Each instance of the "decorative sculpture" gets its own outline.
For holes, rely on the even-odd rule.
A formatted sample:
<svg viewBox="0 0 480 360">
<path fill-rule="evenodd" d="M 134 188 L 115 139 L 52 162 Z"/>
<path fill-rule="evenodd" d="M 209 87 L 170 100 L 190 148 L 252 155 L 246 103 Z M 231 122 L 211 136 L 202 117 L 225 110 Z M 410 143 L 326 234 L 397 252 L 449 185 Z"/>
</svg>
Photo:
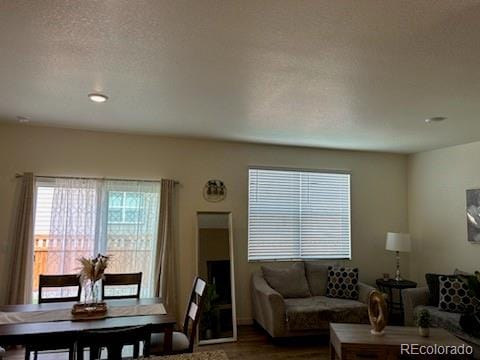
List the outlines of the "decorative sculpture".
<svg viewBox="0 0 480 360">
<path fill-rule="evenodd" d="M 368 309 L 369 319 L 372 326 L 371 334 L 378 336 L 384 335 L 384 329 L 387 323 L 387 313 L 386 295 L 376 290 L 372 290 L 369 294 Z"/>
<path fill-rule="evenodd" d="M 209 180 L 205 185 L 203 191 L 203 193 L 204 199 L 210 202 L 218 202 L 224 200 L 226 197 L 227 190 L 225 185 L 223 181 L 214 179 L 213 180 Z"/>
</svg>

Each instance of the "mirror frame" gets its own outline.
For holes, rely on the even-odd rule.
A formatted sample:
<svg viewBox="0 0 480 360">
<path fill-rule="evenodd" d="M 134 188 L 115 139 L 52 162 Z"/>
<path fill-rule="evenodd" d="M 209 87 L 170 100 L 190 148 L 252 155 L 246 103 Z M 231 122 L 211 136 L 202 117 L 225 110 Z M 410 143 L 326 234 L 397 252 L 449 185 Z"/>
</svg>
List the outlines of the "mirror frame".
<svg viewBox="0 0 480 360">
<path fill-rule="evenodd" d="M 229 244 L 230 266 L 231 295 L 232 299 L 232 317 L 233 335 L 232 337 L 220 338 L 204 340 L 200 340 L 199 333 L 199 325 L 197 328 L 197 341 L 198 345 L 204 345 L 220 343 L 233 342 L 237 342 L 237 327 L 236 306 L 235 283 L 234 265 L 233 234 L 233 216 L 231 211 L 197 211 L 195 214 L 195 222 L 196 226 L 195 233 L 196 238 L 195 253 L 195 272 L 198 277 L 199 275 L 199 223 L 198 219 L 200 214 L 211 214 L 226 215 L 228 216 L 229 234 Z"/>
</svg>

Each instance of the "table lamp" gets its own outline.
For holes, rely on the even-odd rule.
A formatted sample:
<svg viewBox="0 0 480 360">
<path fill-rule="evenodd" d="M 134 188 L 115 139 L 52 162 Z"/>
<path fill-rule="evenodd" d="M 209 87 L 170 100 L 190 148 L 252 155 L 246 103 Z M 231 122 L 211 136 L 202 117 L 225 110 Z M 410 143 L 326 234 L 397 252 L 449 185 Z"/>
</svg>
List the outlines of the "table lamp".
<svg viewBox="0 0 480 360">
<path fill-rule="evenodd" d="M 386 239 L 386 250 L 392 251 L 396 251 L 396 267 L 395 280 L 400 281 L 402 280 L 400 272 L 400 259 L 399 252 L 411 252 L 411 243 L 410 234 L 398 233 L 388 232 Z"/>
</svg>

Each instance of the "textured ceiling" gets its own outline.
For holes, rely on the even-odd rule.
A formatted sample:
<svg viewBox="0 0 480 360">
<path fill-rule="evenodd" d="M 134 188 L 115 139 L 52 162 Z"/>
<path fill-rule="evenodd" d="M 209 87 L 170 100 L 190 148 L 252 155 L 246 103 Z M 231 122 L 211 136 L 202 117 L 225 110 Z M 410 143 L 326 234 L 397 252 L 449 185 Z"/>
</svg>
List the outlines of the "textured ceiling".
<svg viewBox="0 0 480 360">
<path fill-rule="evenodd" d="M 0 0 L 0 119 L 13 122 L 17 116 L 31 117 L 31 124 L 124 132 L 149 133 L 350 149 L 412 152 L 480 140 L 479 101 L 480 87 L 480 1 L 422 0 L 401 1 L 345 0 L 326 1 L 202 0 L 142 1 L 138 0 L 64 1 L 44 0 L 40 1 Z M 111 99 L 102 105 L 89 102 L 87 94 L 94 91 L 105 92 Z M 437 115 L 449 116 L 448 122 L 428 125 L 423 122 L 425 118 Z"/>
</svg>

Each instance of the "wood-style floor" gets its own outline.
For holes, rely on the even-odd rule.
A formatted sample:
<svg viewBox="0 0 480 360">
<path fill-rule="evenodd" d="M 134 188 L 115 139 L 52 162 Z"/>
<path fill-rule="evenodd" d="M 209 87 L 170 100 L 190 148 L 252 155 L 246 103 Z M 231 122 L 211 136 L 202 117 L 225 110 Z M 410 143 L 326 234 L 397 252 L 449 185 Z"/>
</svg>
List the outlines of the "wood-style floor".
<svg viewBox="0 0 480 360">
<path fill-rule="evenodd" d="M 221 344 L 200 346 L 196 347 L 195 351 L 225 350 L 230 360 L 266 360 L 289 359 L 318 359 L 320 360 L 329 359 L 329 344 L 326 336 L 318 337 L 289 339 L 273 342 L 266 334 L 263 330 L 255 326 L 240 326 L 238 330 L 238 341 L 234 343 L 225 343 Z M 43 353 L 38 356 L 38 360 L 63 360 L 69 357 L 65 354 L 47 354 Z M 24 350 L 16 350 L 8 353 L 7 359 L 16 360 L 24 360 Z"/>
<path fill-rule="evenodd" d="M 195 351 L 220 350 L 224 350 L 227 354 L 230 360 L 266 360 L 289 359 L 330 359 L 329 354 L 329 341 L 327 336 L 316 337 L 287 339 L 273 342 L 264 331 L 256 326 L 240 326 L 238 329 L 238 341 L 234 343 L 227 343 L 215 345 L 201 346 L 197 347 Z"/>
</svg>

